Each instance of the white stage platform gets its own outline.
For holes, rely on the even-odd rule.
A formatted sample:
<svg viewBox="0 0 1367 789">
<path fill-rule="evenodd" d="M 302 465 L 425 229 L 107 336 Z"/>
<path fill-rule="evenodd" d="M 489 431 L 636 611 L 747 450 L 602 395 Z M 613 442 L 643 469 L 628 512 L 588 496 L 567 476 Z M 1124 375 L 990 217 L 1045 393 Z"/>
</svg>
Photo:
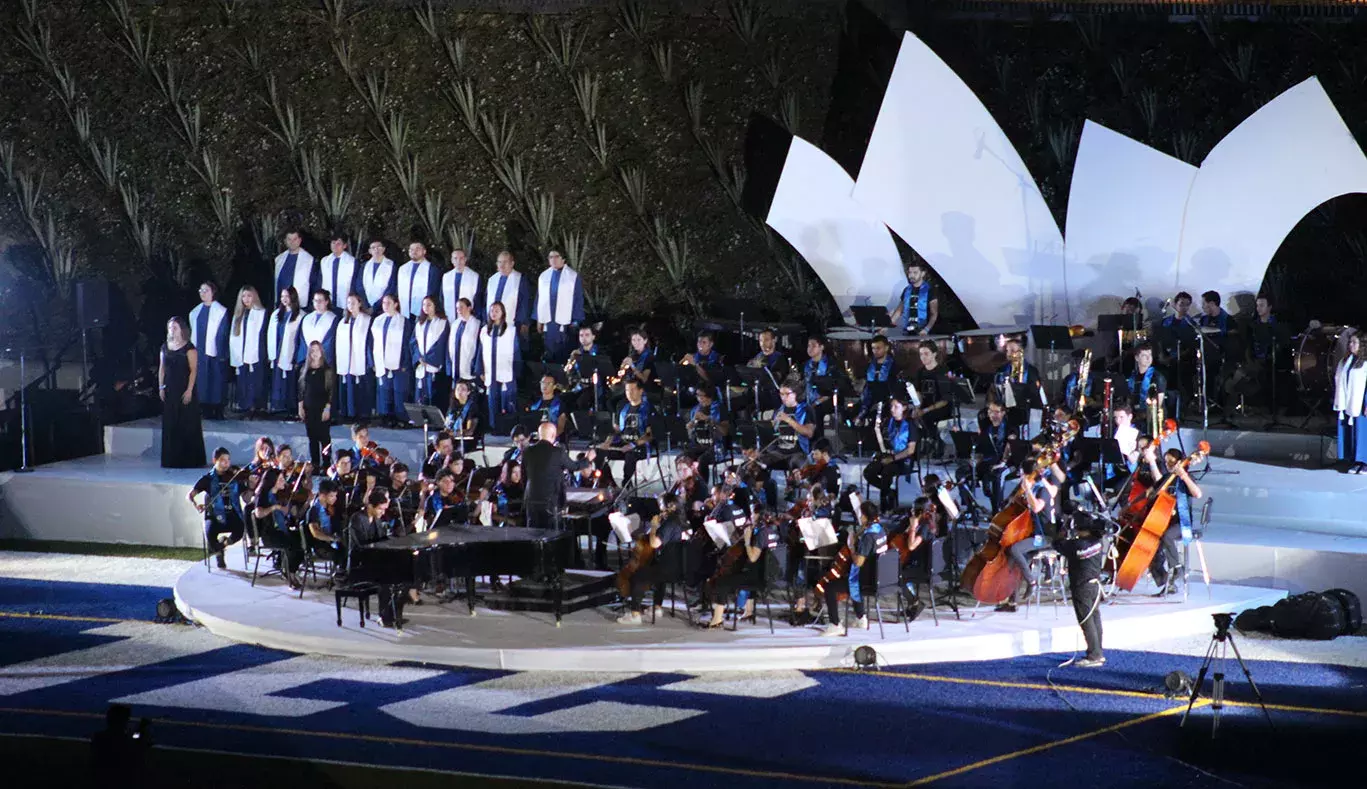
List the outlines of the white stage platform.
<svg viewBox="0 0 1367 789">
<path fill-rule="evenodd" d="M 906 629 L 900 622 L 886 621 L 882 639 L 876 624 L 842 638 L 823 638 L 815 627 L 795 628 L 777 619 L 771 636 L 761 606 L 757 624 L 743 624 L 738 631 L 708 631 L 688 626 L 685 615 L 659 617 L 655 625 L 619 626 L 609 608 L 583 610 L 567 616 L 559 628 L 550 614 L 477 609 L 472 617 L 463 601 L 407 607 L 404 615 L 409 621 L 402 633 L 380 627 L 376 620 L 361 629 L 354 601 L 343 609 L 342 626 L 338 628 L 333 594 L 312 590 L 302 599 L 274 576 L 251 586 L 238 549 L 228 550 L 230 570 L 209 572 L 201 565 L 186 572 L 175 585 L 175 598 L 182 613 L 221 637 L 293 652 L 513 670 L 553 670 L 605 672 L 809 669 L 851 666 L 855 647 L 871 644 L 887 664 L 900 665 L 956 660 L 984 660 L 1050 652 L 1073 652 L 1082 642 L 1070 604 L 1063 602 L 1009 614 L 963 608 L 961 621 L 942 603 L 938 628 L 927 610 Z M 1103 609 L 1106 644 L 1112 648 L 1139 648 L 1156 639 L 1210 632 L 1211 614 L 1273 604 L 1284 592 L 1225 585 L 1197 586 L 1185 604 L 1179 596 L 1160 599 L 1145 595 L 1124 595 Z M 775 617 L 784 617 L 786 605 L 775 604 Z"/>
</svg>

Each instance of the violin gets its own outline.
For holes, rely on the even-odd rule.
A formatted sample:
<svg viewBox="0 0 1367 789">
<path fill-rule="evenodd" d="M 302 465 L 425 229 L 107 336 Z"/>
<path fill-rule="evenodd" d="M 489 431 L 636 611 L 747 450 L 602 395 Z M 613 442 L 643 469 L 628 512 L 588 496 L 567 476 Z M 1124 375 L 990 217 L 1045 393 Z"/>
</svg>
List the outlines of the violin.
<svg viewBox="0 0 1367 789">
<path fill-rule="evenodd" d="M 828 466 L 828 461 L 823 460 L 818 462 L 812 463 L 790 472 L 789 479 L 794 482 L 812 482 L 819 478 Z"/>
</svg>

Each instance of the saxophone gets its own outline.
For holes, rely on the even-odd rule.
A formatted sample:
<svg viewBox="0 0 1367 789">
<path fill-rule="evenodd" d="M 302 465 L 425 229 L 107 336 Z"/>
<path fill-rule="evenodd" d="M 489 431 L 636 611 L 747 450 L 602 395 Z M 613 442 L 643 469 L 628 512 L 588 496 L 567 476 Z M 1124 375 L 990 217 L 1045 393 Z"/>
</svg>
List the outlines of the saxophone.
<svg viewBox="0 0 1367 789">
<path fill-rule="evenodd" d="M 575 348 L 563 368 L 569 382 L 569 388 L 572 390 L 578 387 L 581 382 L 581 377 L 577 367 L 577 363 L 582 354 L 582 348 Z"/>
<path fill-rule="evenodd" d="M 1025 384 L 1025 375 L 1024 350 L 1014 353 L 1010 359 L 1011 368 L 1010 373 L 1010 381 L 1017 384 Z"/>
</svg>

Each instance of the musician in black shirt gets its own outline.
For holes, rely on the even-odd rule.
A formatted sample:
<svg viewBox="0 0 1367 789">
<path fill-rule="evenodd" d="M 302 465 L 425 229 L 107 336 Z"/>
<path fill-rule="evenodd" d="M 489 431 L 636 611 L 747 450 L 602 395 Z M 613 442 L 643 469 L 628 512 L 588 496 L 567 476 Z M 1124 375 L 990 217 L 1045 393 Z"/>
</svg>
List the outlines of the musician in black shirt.
<svg viewBox="0 0 1367 789">
<path fill-rule="evenodd" d="M 931 455 L 937 457 L 943 456 L 943 445 L 939 427 L 940 423 L 952 417 L 953 383 L 945 366 L 941 363 L 939 346 L 934 341 L 922 341 L 917 348 L 922 367 L 915 375 L 912 385 L 916 388 L 921 405 L 911 411 L 912 418 L 919 421 L 921 438 L 929 442 Z"/>
<path fill-rule="evenodd" d="M 388 493 L 383 490 L 373 490 L 367 496 L 364 509 L 354 514 L 348 523 L 348 538 L 350 550 L 354 551 L 358 547 L 382 541 L 387 538 L 384 518 L 389 505 Z M 380 584 L 378 594 L 379 612 L 383 626 L 392 628 L 403 623 L 402 612 L 407 590 Z M 360 578 L 366 577 L 365 567 L 359 567 L 353 573 Z"/>
<path fill-rule="evenodd" d="M 618 624 L 637 625 L 642 623 L 642 604 L 645 590 L 650 587 L 656 616 L 660 614 L 665 584 L 679 579 L 683 564 L 681 560 L 682 537 L 686 527 L 678 497 L 671 493 L 665 493 L 660 498 L 661 513 L 650 524 L 642 526 L 634 536 L 638 542 L 646 542 L 654 553 L 650 560 L 636 570 L 630 577 L 630 597 L 624 614 L 617 619 Z"/>
</svg>

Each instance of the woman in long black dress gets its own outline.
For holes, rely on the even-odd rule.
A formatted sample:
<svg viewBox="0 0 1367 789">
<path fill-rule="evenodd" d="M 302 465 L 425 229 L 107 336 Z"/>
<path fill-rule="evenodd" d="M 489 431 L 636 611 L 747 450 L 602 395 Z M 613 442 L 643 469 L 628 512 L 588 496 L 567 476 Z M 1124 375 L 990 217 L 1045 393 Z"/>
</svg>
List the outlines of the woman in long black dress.
<svg viewBox="0 0 1367 789">
<path fill-rule="evenodd" d="M 320 473 L 331 464 L 331 450 L 330 427 L 332 415 L 331 407 L 336 395 L 336 378 L 334 372 L 327 362 L 323 345 L 316 340 L 308 345 L 306 361 L 299 374 L 298 390 L 301 396 L 298 407 L 299 419 L 305 423 L 309 441 L 310 458 L 316 473 Z"/>
<path fill-rule="evenodd" d="M 163 416 L 161 465 L 165 468 L 203 468 L 206 463 L 199 404 L 195 392 L 197 369 L 197 351 L 189 341 L 190 334 L 188 326 L 178 315 L 167 322 L 167 340 L 160 353 L 159 381 L 161 398 L 164 404 Z"/>
</svg>

